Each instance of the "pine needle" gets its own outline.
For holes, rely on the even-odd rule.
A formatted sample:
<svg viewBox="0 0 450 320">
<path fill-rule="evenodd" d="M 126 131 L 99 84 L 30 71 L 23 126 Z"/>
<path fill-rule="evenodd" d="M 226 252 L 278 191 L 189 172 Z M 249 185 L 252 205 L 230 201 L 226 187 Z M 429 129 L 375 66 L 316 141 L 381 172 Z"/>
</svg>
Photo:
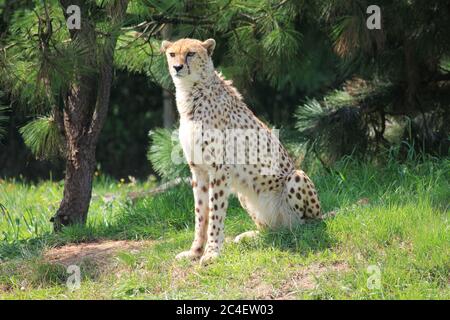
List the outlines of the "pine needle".
<svg viewBox="0 0 450 320">
<path fill-rule="evenodd" d="M 25 125 L 20 130 L 26 145 L 38 159 L 53 159 L 59 155 L 62 145 L 62 139 L 56 123 L 52 117 L 40 117 Z"/>
</svg>

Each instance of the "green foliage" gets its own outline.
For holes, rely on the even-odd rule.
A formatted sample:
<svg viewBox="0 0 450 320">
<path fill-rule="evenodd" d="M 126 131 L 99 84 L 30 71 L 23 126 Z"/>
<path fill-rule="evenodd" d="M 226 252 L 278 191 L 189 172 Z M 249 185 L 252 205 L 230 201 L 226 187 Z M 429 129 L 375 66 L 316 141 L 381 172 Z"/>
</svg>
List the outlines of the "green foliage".
<svg viewBox="0 0 450 320">
<path fill-rule="evenodd" d="M 171 38 L 192 37 L 202 39 L 215 36 L 218 44 L 214 58 L 215 62 L 226 75 L 242 86 L 251 84 L 256 78 L 260 81 L 268 81 L 273 88 L 293 90 L 304 87 L 316 87 L 314 79 L 311 86 L 309 78 L 317 76 L 316 67 L 321 67 L 325 73 L 327 69 L 323 61 L 323 53 L 331 54 L 322 45 L 312 49 L 306 60 L 298 58 L 307 52 L 302 52 L 303 32 L 297 22 L 301 15 L 305 5 L 295 1 L 284 1 L 280 3 L 275 1 L 235 1 L 222 0 L 218 1 L 198 1 L 190 3 L 188 11 L 185 5 L 178 1 L 132 1 L 129 8 L 130 20 L 138 26 L 143 20 L 150 21 L 138 28 L 139 32 L 131 31 L 121 36 L 116 64 L 131 71 L 144 73 L 165 88 L 172 88 L 165 61 L 164 56 L 159 54 L 159 44 L 148 31 L 158 27 L 157 21 L 161 16 L 168 20 L 181 21 L 171 24 Z M 314 40 L 317 44 L 317 36 L 325 41 L 326 35 L 315 29 Z M 331 81 L 328 75 L 320 79 L 321 83 Z M 306 72 L 308 77 L 301 77 Z M 314 63 L 320 59 L 322 63 Z"/>
<path fill-rule="evenodd" d="M 63 147 L 62 140 L 57 124 L 52 117 L 40 117 L 28 123 L 20 129 L 20 133 L 22 134 L 24 141 L 27 146 L 38 159 L 51 159 L 60 155 L 61 149 Z"/>
<path fill-rule="evenodd" d="M 0 87 L 6 90 L 16 106 L 21 107 L 29 115 L 42 117 L 21 129 L 25 142 L 36 156 L 41 159 L 55 157 L 61 146 L 57 127 L 54 119 L 44 116 L 48 114 L 53 114 L 56 109 L 63 110 L 67 93 L 71 86 L 77 87 L 88 76 L 95 78 L 95 74 L 103 64 L 107 53 L 111 51 L 112 36 L 117 34 L 122 26 L 118 23 L 113 23 L 106 13 L 106 7 L 111 1 L 97 3 L 89 1 L 83 5 L 83 12 L 86 23 L 84 28 L 93 28 L 88 40 L 82 36 L 71 36 L 66 26 L 66 20 L 63 14 L 65 10 L 60 2 L 55 0 L 43 1 L 34 0 L 25 5 L 19 6 L 9 18 L 8 28 L 0 40 L 2 45 L 0 59 Z M 90 101 L 85 108 L 92 108 L 94 101 Z M 80 85 L 97 85 L 93 82 Z"/>
<path fill-rule="evenodd" d="M 172 131 L 167 129 L 157 129 L 148 133 L 151 140 L 151 144 L 147 156 L 155 171 L 166 180 L 174 179 L 178 177 L 185 177 L 189 176 L 189 170 L 183 155 L 176 130 Z"/>
<path fill-rule="evenodd" d="M 309 143 L 310 149 L 319 157 L 325 156 L 328 163 L 340 158 L 345 155 L 349 155 L 354 153 L 359 156 L 364 155 L 367 147 L 369 132 L 366 124 L 359 109 L 355 106 L 343 105 L 339 103 L 348 103 L 354 100 L 346 93 L 337 91 L 324 98 L 323 107 L 317 100 L 313 99 L 306 101 L 303 105 L 299 106 L 295 115 L 297 120 L 296 127 L 300 132 L 300 141 Z M 339 105 L 338 109 L 335 105 Z"/>
<path fill-rule="evenodd" d="M 296 128 L 302 132 L 312 127 L 316 126 L 321 117 L 324 115 L 325 111 L 320 104 L 316 99 L 311 99 L 298 108 L 296 114 L 297 121 Z"/>
<path fill-rule="evenodd" d="M 146 40 L 141 34 L 131 31 L 125 33 L 119 37 L 116 47 L 115 62 L 116 67 L 120 69 L 135 73 L 140 73 L 146 75 L 149 80 L 167 89 L 174 88 L 170 76 L 170 75 L 167 71 L 165 56 L 159 52 L 160 42 L 154 39 Z"/>
<path fill-rule="evenodd" d="M 365 26 L 367 17 L 366 9 L 371 3 L 365 0 L 334 0 L 325 2 L 317 2 L 321 12 L 321 17 L 329 29 L 330 36 L 333 41 L 335 51 L 341 56 L 346 67 L 353 72 L 360 72 L 369 79 L 377 72 L 387 75 L 392 79 L 400 79 L 408 76 L 406 70 L 419 67 L 423 79 L 427 74 L 436 72 L 440 59 L 449 53 L 450 47 L 450 42 L 444 31 L 450 27 L 450 23 L 447 18 L 450 11 L 445 2 L 438 0 L 427 2 L 388 1 L 384 0 L 376 3 L 382 10 L 382 25 L 381 30 L 370 30 Z M 414 53 L 409 60 L 404 57 L 413 51 Z"/>
<path fill-rule="evenodd" d="M 0 86 L 4 87 L 18 103 L 19 106 L 28 107 L 34 112 L 48 112 L 50 106 L 54 103 L 56 94 L 60 93 L 69 80 L 73 79 L 72 70 L 75 65 L 81 68 L 86 67 L 78 62 L 85 49 L 79 47 L 78 43 L 67 41 L 68 35 L 66 28 L 59 27 L 65 24 L 65 19 L 56 1 L 48 1 L 50 11 L 52 19 L 52 27 L 53 33 L 49 43 L 51 49 L 43 50 L 39 37 L 42 24 L 38 18 L 43 16 L 44 8 L 41 1 L 35 1 L 34 11 L 25 7 L 15 11 L 11 18 L 9 31 L 4 39 L 6 45 L 0 58 Z"/>
</svg>

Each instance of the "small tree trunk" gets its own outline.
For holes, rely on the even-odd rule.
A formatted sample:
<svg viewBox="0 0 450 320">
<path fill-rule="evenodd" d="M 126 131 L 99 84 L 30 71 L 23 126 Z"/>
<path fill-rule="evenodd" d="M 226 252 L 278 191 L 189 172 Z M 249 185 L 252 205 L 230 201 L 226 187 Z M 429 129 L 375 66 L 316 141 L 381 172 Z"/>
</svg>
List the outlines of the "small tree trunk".
<svg viewBox="0 0 450 320">
<path fill-rule="evenodd" d="M 95 168 L 95 145 L 91 141 L 89 129 L 91 121 L 92 108 L 91 106 L 95 98 L 96 92 L 94 88 L 95 79 L 83 75 L 80 82 L 84 85 L 72 85 L 72 86 L 64 102 L 63 121 L 62 125 L 64 130 L 65 138 L 65 155 L 66 165 L 63 197 L 60 206 L 52 220 L 54 224 L 54 231 L 60 231 L 62 226 L 74 224 L 84 224 L 86 220 L 91 198 L 93 173 Z"/>
<path fill-rule="evenodd" d="M 173 98 L 171 93 L 165 89 L 163 89 L 163 122 L 164 128 L 171 128 L 173 125 L 175 121 L 175 117 L 174 106 Z"/>
<path fill-rule="evenodd" d="M 61 131 L 63 131 L 66 143 L 65 154 L 66 165 L 64 193 L 60 206 L 52 220 L 54 224 L 54 230 L 59 231 L 62 227 L 76 223 L 85 224 L 91 199 L 93 175 L 96 163 L 95 154 L 98 139 L 107 115 L 113 74 L 113 62 L 114 52 L 117 40 L 117 35 L 113 33 L 106 39 L 102 47 L 98 47 L 92 26 L 95 25 L 93 18 L 89 16 L 89 11 L 81 0 L 60 0 L 65 15 L 66 7 L 74 2 L 82 6 L 82 28 L 78 30 L 70 30 L 72 39 L 78 39 L 83 46 L 87 49 L 84 58 L 86 66 L 90 66 L 98 72 L 84 74 L 78 70 L 73 71 L 78 74 L 78 80 L 71 84 L 64 102 L 63 121 L 60 116 L 55 118 Z M 112 25 L 119 26 L 125 16 L 128 0 L 116 0 L 109 3 L 106 9 L 108 17 L 110 17 Z M 99 63 L 96 57 L 97 50 L 103 53 Z"/>
<path fill-rule="evenodd" d="M 405 99 L 404 110 L 401 110 L 409 115 L 415 114 L 417 110 L 417 94 L 418 88 L 420 81 L 420 72 L 416 57 L 416 49 L 410 39 L 406 39 L 404 44 L 405 66 L 406 87 L 405 92 Z"/>
<path fill-rule="evenodd" d="M 66 167 L 63 199 L 57 212 L 53 220 L 55 231 L 60 231 L 62 226 L 74 224 L 85 224 L 90 203 L 92 191 L 92 185 L 93 173 L 95 169 L 95 150 L 92 146 L 86 147 L 78 143 L 70 147 L 74 156 L 66 161 Z"/>
</svg>

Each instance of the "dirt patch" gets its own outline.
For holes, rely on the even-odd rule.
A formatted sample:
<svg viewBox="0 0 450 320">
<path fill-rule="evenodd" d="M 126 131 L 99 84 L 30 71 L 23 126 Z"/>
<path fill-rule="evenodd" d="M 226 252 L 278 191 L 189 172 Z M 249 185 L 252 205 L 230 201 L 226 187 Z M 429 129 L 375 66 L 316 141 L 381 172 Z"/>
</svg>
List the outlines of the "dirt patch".
<svg viewBox="0 0 450 320">
<path fill-rule="evenodd" d="M 339 272 L 345 272 L 349 270 L 349 268 L 347 264 L 343 262 L 338 262 L 331 265 L 327 265 L 316 263 L 306 266 L 301 266 L 290 275 L 288 279 L 283 281 L 280 286 L 274 286 L 264 282 L 264 273 L 255 273 L 246 284 L 246 296 L 259 299 L 275 299 L 280 300 L 295 299 L 298 292 L 313 290 L 317 285 L 317 279 L 330 273 Z"/>
<path fill-rule="evenodd" d="M 119 251 L 133 251 L 137 252 L 144 246 L 149 244 L 149 241 L 136 241 L 120 240 L 116 241 L 110 240 L 104 240 L 102 241 L 67 245 L 60 247 L 50 249 L 44 253 L 44 258 L 47 262 L 67 266 L 75 264 L 79 264 L 87 260 L 91 261 L 97 264 L 106 264 L 114 254 Z"/>
<path fill-rule="evenodd" d="M 274 298 L 279 299 L 294 299 L 296 293 L 303 291 L 312 290 L 316 288 L 317 284 L 317 279 L 327 274 L 337 272 L 345 272 L 349 270 L 349 266 L 344 262 L 337 262 L 331 265 L 327 265 L 316 263 L 310 265 L 302 268 L 294 272 L 288 280 L 284 282 L 280 289 L 279 295 Z"/>
<path fill-rule="evenodd" d="M 264 273 L 260 271 L 254 273 L 246 284 L 246 294 L 249 298 L 256 299 L 273 299 L 274 294 L 274 290 L 273 286 L 265 282 L 264 281 Z"/>
<path fill-rule="evenodd" d="M 13 290 L 12 286 L 8 284 L 0 284 L 0 293 L 2 292 L 7 293 Z"/>
</svg>

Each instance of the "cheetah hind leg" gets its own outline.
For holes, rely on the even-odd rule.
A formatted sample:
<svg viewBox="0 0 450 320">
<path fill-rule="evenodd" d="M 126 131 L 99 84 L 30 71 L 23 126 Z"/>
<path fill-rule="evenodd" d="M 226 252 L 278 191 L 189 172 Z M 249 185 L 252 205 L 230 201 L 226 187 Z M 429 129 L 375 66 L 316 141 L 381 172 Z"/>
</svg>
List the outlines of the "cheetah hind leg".
<svg viewBox="0 0 450 320">
<path fill-rule="evenodd" d="M 255 231 L 248 231 L 236 236 L 233 242 L 238 243 L 244 240 L 246 240 L 257 237 L 259 235 L 259 231 L 253 230 Z M 249 214 L 250 212 L 249 207 L 247 203 L 247 198 L 243 195 L 239 193 L 238 194 L 238 198 L 241 205 Z M 255 220 L 254 215 L 250 214 L 251 217 L 252 215 L 252 219 Z"/>
<path fill-rule="evenodd" d="M 312 219 L 317 219 L 321 217 L 321 209 L 319 199 L 313 183 L 307 175 L 302 170 L 295 170 L 288 178 L 286 185 L 287 202 L 296 214 L 300 221 L 304 221 L 305 218 Z"/>
<path fill-rule="evenodd" d="M 241 234 L 235 237 L 234 242 L 235 243 L 240 243 L 241 241 L 251 239 L 257 237 L 260 233 L 261 232 L 255 230 L 253 231 L 248 231 Z"/>
</svg>

